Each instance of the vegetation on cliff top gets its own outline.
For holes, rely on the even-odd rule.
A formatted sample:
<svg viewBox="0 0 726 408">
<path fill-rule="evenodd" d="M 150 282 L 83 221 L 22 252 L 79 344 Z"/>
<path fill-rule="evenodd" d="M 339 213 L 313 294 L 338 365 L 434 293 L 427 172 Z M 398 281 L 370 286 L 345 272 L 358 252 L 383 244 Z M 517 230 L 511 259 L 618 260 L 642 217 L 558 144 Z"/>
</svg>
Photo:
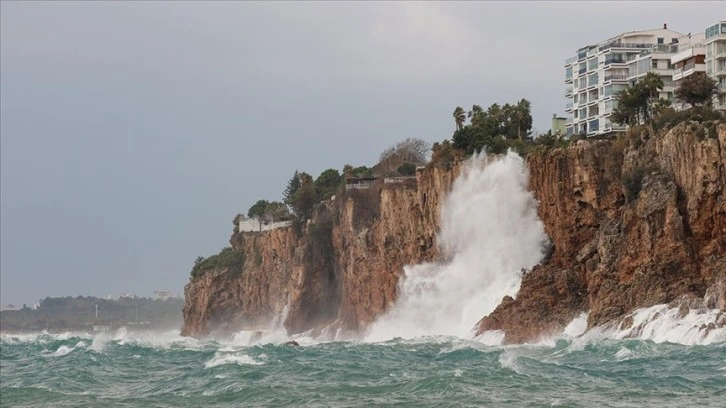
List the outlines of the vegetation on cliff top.
<svg viewBox="0 0 726 408">
<path fill-rule="evenodd" d="M 200 256 L 196 260 L 192 269 L 191 274 L 191 278 L 199 278 L 209 271 L 216 269 L 227 268 L 229 272 L 232 272 L 232 275 L 238 275 L 242 273 L 245 256 L 243 249 L 233 249 L 230 247 L 225 247 L 217 254 L 205 258 Z"/>
</svg>

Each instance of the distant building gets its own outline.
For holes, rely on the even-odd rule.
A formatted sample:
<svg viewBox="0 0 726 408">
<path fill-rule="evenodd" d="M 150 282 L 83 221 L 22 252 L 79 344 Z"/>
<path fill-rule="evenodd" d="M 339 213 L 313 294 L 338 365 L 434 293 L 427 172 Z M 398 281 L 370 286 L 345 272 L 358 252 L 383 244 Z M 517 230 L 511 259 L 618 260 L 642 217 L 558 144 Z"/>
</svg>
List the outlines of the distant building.
<svg viewBox="0 0 726 408">
<path fill-rule="evenodd" d="M 551 124 L 551 128 L 550 130 L 553 135 L 566 135 L 566 129 L 567 119 L 564 117 L 559 117 L 555 114 L 553 114 Z"/>
<path fill-rule="evenodd" d="M 0 306 L 0 311 L 16 311 L 21 310 L 21 308 L 16 306 L 13 304 L 6 304 L 8 305 L 4 305 Z"/>
<path fill-rule="evenodd" d="M 671 63 L 674 69 L 672 78 L 677 89 L 682 80 L 696 73 L 706 73 L 705 53 L 706 51 L 702 41 L 680 51 L 671 57 Z M 676 110 L 680 110 L 684 108 L 684 104 L 677 101 L 673 106 Z"/>
<path fill-rule="evenodd" d="M 664 82 L 664 87 L 658 96 L 672 101 L 675 87 L 671 57 L 682 49 L 700 41 L 700 36 L 685 35 L 668 29 L 665 23 L 662 29 L 626 32 L 593 45 L 586 46 L 578 50 L 576 55 L 565 61 L 565 95 L 568 100 L 565 112 L 573 116 L 566 119 L 566 135 L 579 134 L 594 136 L 625 129 L 625 127 L 612 123 L 610 117 L 617 104 L 617 94 L 626 89 L 633 83 L 650 72 L 658 74 Z"/>
<path fill-rule="evenodd" d="M 705 57 L 706 71 L 707 75 L 716 80 L 719 92 L 714 101 L 714 107 L 719 110 L 726 111 L 726 19 L 722 19 L 717 23 L 710 26 L 705 29 L 705 36 L 704 45 L 706 50 Z"/>
<path fill-rule="evenodd" d="M 167 291 L 154 291 L 154 299 L 157 300 L 164 300 L 176 298 L 177 296 L 175 293 Z"/>
</svg>

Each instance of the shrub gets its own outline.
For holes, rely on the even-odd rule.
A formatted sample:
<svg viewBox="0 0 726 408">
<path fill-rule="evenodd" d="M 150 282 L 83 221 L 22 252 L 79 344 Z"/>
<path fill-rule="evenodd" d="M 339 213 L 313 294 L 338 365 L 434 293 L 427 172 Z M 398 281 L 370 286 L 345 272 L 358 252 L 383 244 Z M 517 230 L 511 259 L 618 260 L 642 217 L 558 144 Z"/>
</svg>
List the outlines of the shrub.
<svg viewBox="0 0 726 408">
<path fill-rule="evenodd" d="M 191 277 L 194 279 L 201 277 L 210 270 L 221 268 L 228 268 L 228 271 L 234 276 L 241 274 L 245 258 L 244 252 L 241 250 L 234 250 L 229 247 L 224 247 L 218 254 L 207 257 L 209 258 L 198 257 L 191 271 Z"/>
<path fill-rule="evenodd" d="M 416 165 L 412 163 L 407 162 L 402 164 L 397 168 L 397 170 L 398 174 L 402 176 L 411 176 L 415 175 L 416 171 Z"/>
</svg>

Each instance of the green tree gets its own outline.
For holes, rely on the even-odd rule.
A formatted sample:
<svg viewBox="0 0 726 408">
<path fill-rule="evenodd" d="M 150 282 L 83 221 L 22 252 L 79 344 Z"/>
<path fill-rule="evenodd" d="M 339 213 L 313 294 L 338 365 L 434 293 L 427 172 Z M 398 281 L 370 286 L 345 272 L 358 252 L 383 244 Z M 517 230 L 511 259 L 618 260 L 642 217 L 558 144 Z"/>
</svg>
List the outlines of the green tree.
<svg viewBox="0 0 726 408">
<path fill-rule="evenodd" d="M 617 94 L 617 103 L 610 118 L 615 123 L 632 126 L 639 122 L 642 108 L 642 99 L 638 89 L 631 87 L 632 88 L 627 88 Z"/>
<path fill-rule="evenodd" d="M 320 199 L 327 199 L 336 194 L 338 190 L 343 182 L 343 177 L 338 170 L 330 168 L 322 172 L 314 182 L 317 193 Z"/>
<path fill-rule="evenodd" d="M 261 199 L 251 206 L 248 211 L 248 217 L 252 219 L 258 220 L 260 231 L 265 218 L 265 211 L 269 203 L 267 200 Z"/>
<path fill-rule="evenodd" d="M 645 96 L 646 102 L 644 112 L 644 120 L 649 120 L 653 115 L 653 105 L 659 98 L 658 93 L 663 89 L 664 85 L 662 78 L 657 74 L 653 72 L 649 72 L 640 80 L 635 84 L 640 87 L 641 91 Z"/>
<path fill-rule="evenodd" d="M 277 222 L 286 220 L 290 214 L 288 207 L 283 203 L 278 201 L 268 202 L 264 210 L 263 221 L 265 224 Z"/>
<path fill-rule="evenodd" d="M 296 170 L 291 178 L 288 182 L 288 184 L 283 193 L 283 202 L 292 208 L 293 201 L 295 196 L 300 189 L 301 185 L 300 173 Z"/>
<path fill-rule="evenodd" d="M 472 106 L 472 108 L 468 113 L 468 118 L 470 118 L 470 119 L 478 114 L 479 114 L 484 111 L 483 110 L 481 106 L 476 104 Z"/>
<path fill-rule="evenodd" d="M 412 176 L 416 174 L 416 170 L 417 166 L 415 164 L 406 162 L 400 165 L 397 170 L 398 174 L 402 176 Z"/>
<path fill-rule="evenodd" d="M 654 110 L 656 105 L 663 106 L 659 99 L 658 94 L 664 85 L 662 80 L 659 75 L 651 72 L 646 75 L 630 87 L 618 93 L 617 105 L 614 109 L 611 119 L 614 123 L 625 124 L 632 126 L 639 123 L 652 120 Z"/>
<path fill-rule="evenodd" d="M 527 100 L 523 98 L 516 105 L 510 106 L 507 111 L 508 121 L 512 130 L 508 137 L 509 138 L 516 138 L 523 141 L 524 136 L 529 135 L 532 128 L 531 103 Z"/>
<path fill-rule="evenodd" d="M 354 172 L 353 174 L 354 168 L 352 165 L 348 164 L 345 164 L 343 168 L 343 176 L 346 178 L 350 177 L 354 177 Z"/>
<path fill-rule="evenodd" d="M 455 118 L 456 129 L 459 130 L 463 128 L 466 118 L 466 114 L 463 108 L 457 106 L 454 111 L 453 114 L 454 120 Z"/>
<path fill-rule="evenodd" d="M 688 103 L 693 107 L 697 105 L 711 105 L 714 95 L 718 92 L 717 81 L 708 77 L 705 73 L 699 72 L 691 75 L 681 80 L 679 86 L 674 92 L 675 97 L 684 102 Z"/>
<path fill-rule="evenodd" d="M 306 220 L 311 218 L 314 206 L 318 201 L 315 185 L 312 178 L 309 174 L 302 172 L 300 175 L 301 185 L 293 200 L 293 211 L 296 217 L 300 220 Z"/>
</svg>

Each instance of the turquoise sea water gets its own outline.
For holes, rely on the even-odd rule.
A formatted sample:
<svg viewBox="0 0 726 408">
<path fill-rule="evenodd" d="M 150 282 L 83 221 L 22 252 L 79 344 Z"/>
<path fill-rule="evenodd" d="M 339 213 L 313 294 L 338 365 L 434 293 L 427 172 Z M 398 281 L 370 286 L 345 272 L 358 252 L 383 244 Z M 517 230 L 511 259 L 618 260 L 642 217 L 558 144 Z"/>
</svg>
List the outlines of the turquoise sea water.
<svg viewBox="0 0 726 408">
<path fill-rule="evenodd" d="M 301 347 L 285 346 L 281 342 L 246 346 L 228 342 L 204 341 L 182 338 L 173 333 L 129 333 L 123 331 L 109 334 L 19 335 L 3 334 L 0 343 L 0 406 L 5 407 L 355 407 L 385 406 L 408 407 L 550 407 L 726 407 L 726 343 L 692 346 L 636 340 L 559 340 L 546 345 L 518 346 L 488 346 L 478 342 L 446 337 L 421 338 L 413 340 L 396 339 L 378 343 L 346 342 L 320 342 L 300 338 Z"/>
</svg>

